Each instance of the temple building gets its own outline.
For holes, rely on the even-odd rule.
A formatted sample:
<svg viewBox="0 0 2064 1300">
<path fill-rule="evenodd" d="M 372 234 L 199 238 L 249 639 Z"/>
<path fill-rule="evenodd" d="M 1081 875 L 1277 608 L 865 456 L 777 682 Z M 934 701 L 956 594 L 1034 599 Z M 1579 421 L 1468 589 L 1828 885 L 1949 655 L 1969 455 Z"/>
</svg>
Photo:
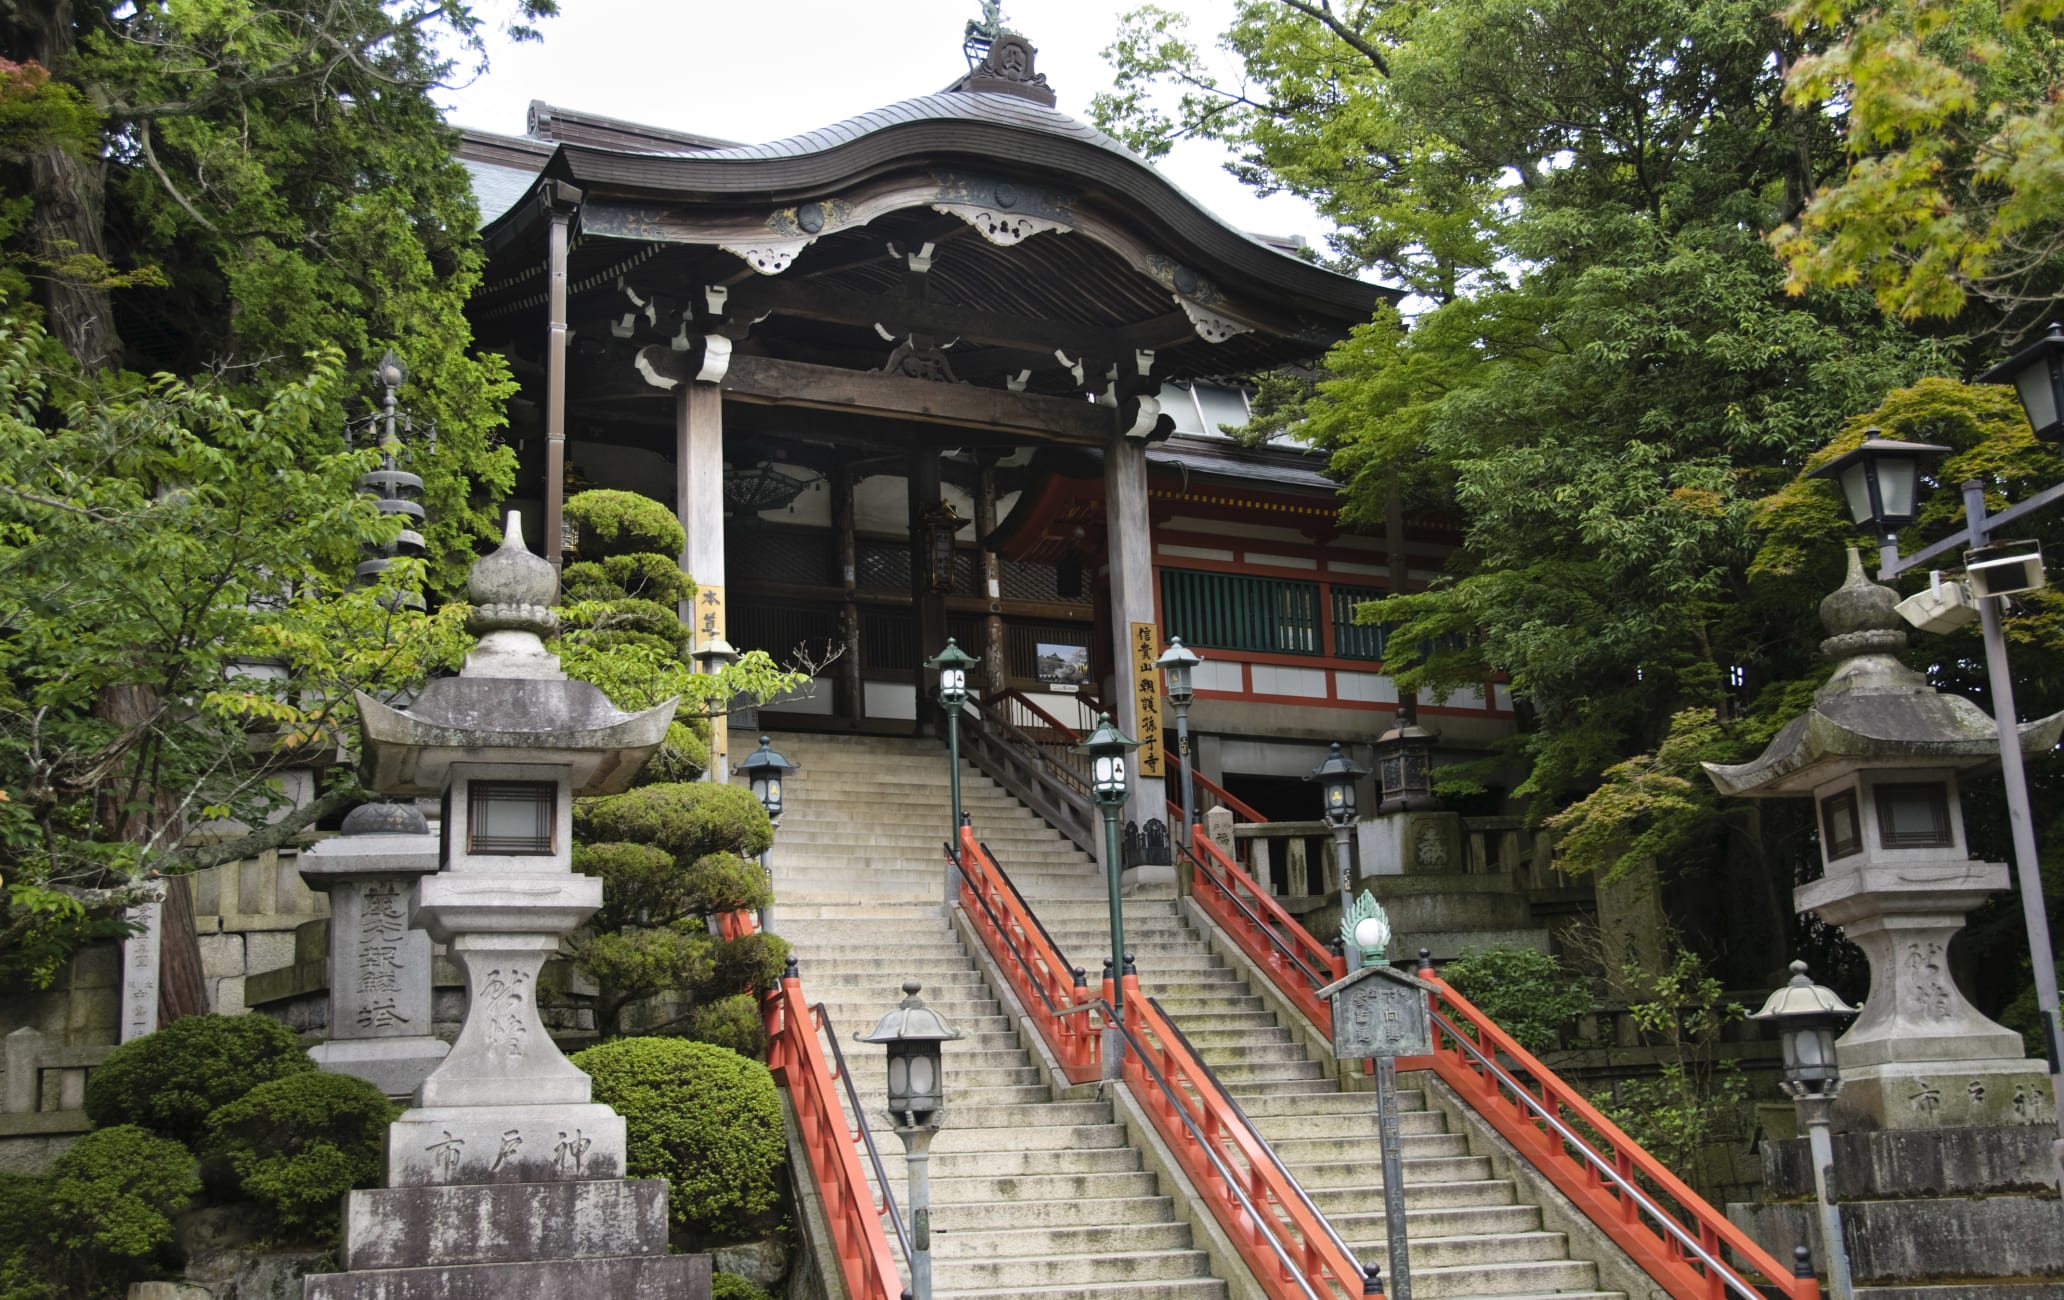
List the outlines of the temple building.
<svg viewBox="0 0 2064 1300">
<path fill-rule="evenodd" d="M 924 662 L 951 638 L 981 661 L 970 677 L 988 713 L 1041 743 L 1109 708 L 1123 730 L 1144 740 L 1139 808 L 1160 810 L 1175 737 L 1143 660 L 1177 635 L 1203 655 L 1191 719 L 1199 775 L 1275 820 L 1315 817 L 1317 796 L 1300 780 L 1338 739 L 1371 764 L 1376 738 L 1417 720 L 1438 764 L 1511 732 L 1512 703 L 1497 681 L 1444 700 L 1400 701 L 1383 669 L 1384 629 L 1352 624 L 1355 604 L 1429 582 L 1460 535 L 1453 519 L 1393 509 L 1381 528 L 1346 525 L 1322 455 L 1292 444 L 1248 446 L 1225 431 L 1246 424 L 1253 376 L 1310 364 L 1398 292 L 1321 269 L 1282 241 L 1234 231 L 1114 140 L 1058 111 L 1024 38 L 1006 35 L 948 88 L 790 139 L 744 146 L 533 103 L 524 136 L 467 132 L 461 152 L 482 203 L 489 266 L 473 309 L 479 345 L 505 352 L 525 386 L 511 421 L 522 464 L 516 501 L 537 537 L 560 537 L 562 497 L 589 486 L 637 491 L 672 504 L 689 535 L 682 566 L 698 582 L 697 635 L 828 662 L 814 690 L 761 711 L 766 727 L 911 734 L 936 720 Z"/>
</svg>

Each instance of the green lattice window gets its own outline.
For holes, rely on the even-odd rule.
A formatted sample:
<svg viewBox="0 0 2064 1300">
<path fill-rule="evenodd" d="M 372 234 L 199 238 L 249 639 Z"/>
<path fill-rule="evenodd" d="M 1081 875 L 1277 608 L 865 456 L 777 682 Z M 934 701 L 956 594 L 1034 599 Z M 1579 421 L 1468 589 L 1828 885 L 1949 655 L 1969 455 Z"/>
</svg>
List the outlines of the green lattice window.
<svg viewBox="0 0 2064 1300">
<path fill-rule="evenodd" d="M 1333 585 L 1331 589 L 1332 615 L 1336 656 L 1340 658 L 1379 661 L 1384 657 L 1389 628 L 1383 624 L 1359 625 L 1354 624 L 1354 610 L 1357 605 L 1382 598 L 1389 593 L 1383 588 Z"/>
<path fill-rule="evenodd" d="M 1319 655 L 1321 651 L 1319 585 L 1311 582 L 1181 570 L 1163 570 L 1164 634 L 1181 637 L 1188 645 L 1274 653 Z"/>
</svg>

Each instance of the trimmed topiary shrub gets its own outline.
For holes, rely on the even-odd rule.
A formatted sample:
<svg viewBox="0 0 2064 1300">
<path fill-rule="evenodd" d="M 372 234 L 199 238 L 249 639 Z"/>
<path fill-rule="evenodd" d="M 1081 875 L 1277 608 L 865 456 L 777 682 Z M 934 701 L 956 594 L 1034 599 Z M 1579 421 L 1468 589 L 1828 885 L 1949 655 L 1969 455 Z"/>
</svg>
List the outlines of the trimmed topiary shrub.
<svg viewBox="0 0 2064 1300">
<path fill-rule="evenodd" d="M 258 1084 L 315 1069 L 291 1028 L 258 1015 L 201 1015 L 181 1018 L 162 1029 L 119 1046 L 88 1079 L 83 1108 L 97 1127 L 135 1124 L 180 1142 L 194 1144 L 203 1136 L 209 1114 Z"/>
<path fill-rule="evenodd" d="M 725 851 L 753 858 L 772 844 L 772 829 L 764 809 L 746 787 L 703 782 L 646 785 L 619 795 L 579 803 L 574 811 L 577 837 L 586 842 L 623 841 L 656 846 L 673 854 L 684 866 L 711 852 Z"/>
<path fill-rule="evenodd" d="M 711 1294 L 712 1300 L 773 1300 L 769 1293 L 758 1287 L 746 1278 L 734 1274 L 719 1272 L 713 1274 Z"/>
<path fill-rule="evenodd" d="M 770 1226 L 778 1205 L 777 1176 L 786 1156 L 780 1107 L 772 1076 L 764 1066 L 723 1047 L 676 1038 L 619 1039 L 578 1053 L 570 1059 L 594 1079 L 594 1100 L 614 1107 L 626 1120 L 629 1140 L 628 1167 L 630 1177 L 663 1177 L 669 1181 L 671 1214 L 676 1238 L 689 1249 L 754 1237 Z"/>
<path fill-rule="evenodd" d="M 263 1208 L 277 1232 L 307 1237 L 322 1236 L 335 1230 L 342 1196 L 351 1189 L 376 1185 L 381 1179 L 387 1127 L 398 1111 L 370 1082 L 347 1075 L 313 1072 L 264 1082 L 209 1116 L 206 1156 L 226 1163 L 242 1196 Z"/>
<path fill-rule="evenodd" d="M 743 991 L 762 995 L 773 989 L 779 981 L 790 952 L 790 944 L 778 936 L 765 933 L 753 933 L 723 945 L 717 951 L 712 985 L 727 992 Z"/>
<path fill-rule="evenodd" d="M 601 561 L 613 556 L 642 552 L 654 552 L 677 557 L 685 548 L 685 532 L 672 511 L 652 498 L 631 492 L 611 490 L 591 490 L 572 495 L 562 504 L 565 518 L 579 527 L 578 556 L 585 561 Z"/>
<path fill-rule="evenodd" d="M 172 1220 L 202 1188 L 193 1155 L 181 1144 L 134 1125 L 119 1125 L 88 1132 L 57 1158 L 50 1168 L 48 1202 L 49 1241 L 60 1251 L 59 1266 L 76 1293 L 100 1294 L 118 1291 L 129 1280 L 151 1272 L 160 1252 L 174 1240 Z"/>
<path fill-rule="evenodd" d="M 767 1045 L 764 1020 L 757 1000 L 753 995 L 740 993 L 698 1006 L 689 1014 L 685 1036 L 695 1041 L 725 1048 L 744 1056 L 756 1059 L 764 1057 Z"/>
</svg>

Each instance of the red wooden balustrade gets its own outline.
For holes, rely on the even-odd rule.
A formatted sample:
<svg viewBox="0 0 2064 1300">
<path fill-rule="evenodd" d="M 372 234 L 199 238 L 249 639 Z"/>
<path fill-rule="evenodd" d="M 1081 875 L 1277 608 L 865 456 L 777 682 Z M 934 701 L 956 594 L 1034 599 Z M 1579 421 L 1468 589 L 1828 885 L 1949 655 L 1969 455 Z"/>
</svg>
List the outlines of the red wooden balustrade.
<svg viewBox="0 0 2064 1300">
<path fill-rule="evenodd" d="M 1266 823 L 1269 819 L 1200 772 L 1193 772 L 1192 780 L 1194 788 L 1208 796 L 1219 806 L 1227 807 L 1243 821 L 1253 823 Z M 1169 759 L 1173 788 L 1178 789 L 1183 761 L 1179 756 L 1170 755 Z M 1174 810 L 1174 821 L 1179 823 L 1181 819 L 1180 806 L 1171 800 L 1170 805 Z"/>
<path fill-rule="evenodd" d="M 1576 1204 L 1675 1300 L 1750 1300 L 1762 1294 L 1749 1280 L 1755 1274 L 1793 1300 L 1818 1300 L 1817 1283 L 1796 1277 L 1594 1108 L 1576 1089 L 1563 1081 L 1436 976 L 1433 1000 L 1437 1046 L 1431 1057 L 1399 1059 L 1399 1069 L 1431 1069 Z M 1331 1007 L 1316 997 L 1318 987 L 1344 973 L 1344 966 L 1206 837 L 1196 835 L 1192 841 L 1193 898 L 1321 1033 L 1331 1036 Z"/>
<path fill-rule="evenodd" d="M 1344 960 L 1319 944 L 1280 904 L 1207 837 L 1200 833 L 1192 837 L 1192 898 L 1269 976 L 1273 984 L 1329 1038 L 1332 1021 L 1330 1004 L 1317 996 L 1317 990 L 1345 975 Z"/>
<path fill-rule="evenodd" d="M 1158 1008 L 1139 993 L 1137 976 L 1125 976 L 1125 1034 L 1131 1044 L 1120 1063 L 1121 1075 L 1271 1300 L 1312 1300 L 1363 1295 L 1364 1279 L 1359 1263 Z M 1106 1023 L 1111 1015 L 1111 980 L 1102 981 L 1102 997 L 1092 1001 L 1020 896 L 968 826 L 961 831 L 962 904 L 997 964 L 1071 1083 L 1101 1078 L 1101 1033 L 1088 1021 L 1092 1010 Z"/>
<path fill-rule="evenodd" d="M 847 1294 L 853 1300 L 896 1300 L 906 1296 L 883 1224 L 886 1207 L 878 1205 L 863 1173 L 856 1147 L 860 1136 L 849 1127 L 835 1090 L 837 1079 L 828 1062 L 818 1035 L 820 1023 L 804 998 L 800 978 L 786 978 L 764 1001 L 769 1066 L 791 1095 L 808 1164 L 822 1201 Z M 728 940 L 757 931 L 756 917 L 746 910 L 718 916 L 719 932 Z"/>
<path fill-rule="evenodd" d="M 1070 1083 L 1094 1082 L 1099 1078 L 1098 1037 L 1088 1022 L 1089 989 L 1081 984 L 1027 905 L 976 838 L 970 826 L 961 827 L 960 900 L 964 910 Z"/>
</svg>

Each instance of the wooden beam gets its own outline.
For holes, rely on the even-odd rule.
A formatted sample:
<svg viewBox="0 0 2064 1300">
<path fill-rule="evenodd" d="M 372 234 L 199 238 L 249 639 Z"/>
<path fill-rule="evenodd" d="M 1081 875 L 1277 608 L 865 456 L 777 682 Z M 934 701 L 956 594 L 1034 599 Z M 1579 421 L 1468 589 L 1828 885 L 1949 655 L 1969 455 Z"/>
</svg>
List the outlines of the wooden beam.
<svg viewBox="0 0 2064 1300">
<path fill-rule="evenodd" d="M 981 311 L 934 301 L 921 301 L 898 295 L 871 295 L 839 289 L 826 283 L 762 281 L 738 286 L 730 297 L 731 314 L 749 319 L 765 313 L 870 329 L 879 322 L 899 336 L 914 333 L 973 344 L 1014 348 L 1049 357 L 1058 348 L 1074 359 L 1087 354 L 1108 358 L 1132 355 L 1118 329 Z"/>
<path fill-rule="evenodd" d="M 755 405 L 872 414 L 923 423 L 948 425 L 1056 442 L 1102 446 L 1117 432 L 1117 411 L 1082 400 L 1017 393 L 753 356 L 734 356 L 721 386 L 728 399 Z M 641 354 L 657 380 L 690 383 L 691 356 L 652 346 Z"/>
</svg>

